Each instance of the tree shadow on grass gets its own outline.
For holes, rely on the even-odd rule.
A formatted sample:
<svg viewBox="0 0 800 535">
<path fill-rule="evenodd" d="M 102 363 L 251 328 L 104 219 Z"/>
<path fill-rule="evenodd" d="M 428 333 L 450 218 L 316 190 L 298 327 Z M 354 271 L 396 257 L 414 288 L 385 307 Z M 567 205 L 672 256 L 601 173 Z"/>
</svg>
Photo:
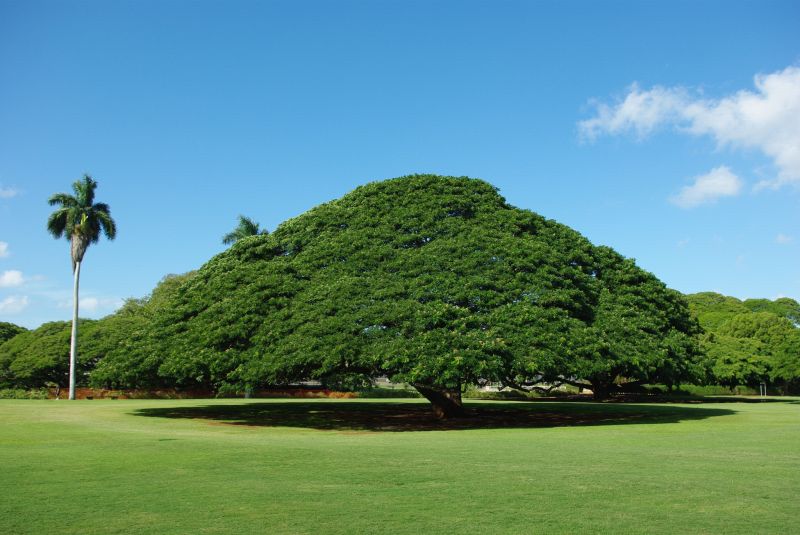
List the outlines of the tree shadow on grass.
<svg viewBox="0 0 800 535">
<path fill-rule="evenodd" d="M 662 395 L 649 395 L 621 394 L 613 397 L 605 402 L 638 403 L 679 403 L 683 404 L 736 403 L 769 403 L 800 404 L 800 400 L 791 398 L 777 397 L 739 396 L 734 395 L 724 396 Z"/>
<path fill-rule="evenodd" d="M 134 415 L 152 417 L 207 420 L 211 423 L 239 426 L 312 428 L 320 430 L 388 432 L 518 428 L 539 428 L 569 426 L 671 423 L 735 414 L 733 410 L 716 408 L 651 405 L 636 405 L 581 403 L 535 403 L 501 402 L 467 404 L 467 415 L 442 421 L 434 417 L 428 404 L 416 403 L 304 401 L 300 402 L 276 402 L 247 403 L 232 405 L 211 405 L 188 407 L 145 408 L 134 411 Z"/>
</svg>

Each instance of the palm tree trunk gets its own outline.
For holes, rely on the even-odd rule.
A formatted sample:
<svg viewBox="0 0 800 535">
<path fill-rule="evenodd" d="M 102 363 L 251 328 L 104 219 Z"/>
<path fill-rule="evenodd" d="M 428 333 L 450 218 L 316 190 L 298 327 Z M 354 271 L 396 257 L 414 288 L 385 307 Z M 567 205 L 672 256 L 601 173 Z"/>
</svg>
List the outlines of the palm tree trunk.
<svg viewBox="0 0 800 535">
<path fill-rule="evenodd" d="M 73 300 L 73 314 L 71 334 L 70 355 L 69 380 L 69 400 L 74 400 L 76 397 L 76 375 L 77 353 L 78 321 L 79 299 L 79 281 L 81 261 L 75 262 L 74 277 Z"/>
</svg>

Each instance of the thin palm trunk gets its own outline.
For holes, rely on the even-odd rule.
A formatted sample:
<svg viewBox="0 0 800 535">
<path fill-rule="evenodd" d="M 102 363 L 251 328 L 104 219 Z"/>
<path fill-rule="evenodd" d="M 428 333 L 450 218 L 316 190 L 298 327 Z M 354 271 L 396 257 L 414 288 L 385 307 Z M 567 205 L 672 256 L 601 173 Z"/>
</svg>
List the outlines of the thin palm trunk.
<svg viewBox="0 0 800 535">
<path fill-rule="evenodd" d="M 64 236 L 69 240 L 74 281 L 73 294 L 73 315 L 70 346 L 69 381 L 69 397 L 70 401 L 76 398 L 77 350 L 78 327 L 80 266 L 86 250 L 89 245 L 98 241 L 101 229 L 110 241 L 116 237 L 116 225 L 110 215 L 110 207 L 104 203 L 94 203 L 96 183 L 88 174 L 84 178 L 73 183 L 74 196 L 64 193 L 53 194 L 48 201 L 51 206 L 60 206 L 48 218 L 47 229 L 56 239 Z"/>
<path fill-rule="evenodd" d="M 76 400 L 76 375 L 77 353 L 78 322 L 79 300 L 79 282 L 81 261 L 75 262 L 74 277 L 73 300 L 73 314 L 71 335 L 70 354 L 69 385 L 69 400 Z"/>
</svg>

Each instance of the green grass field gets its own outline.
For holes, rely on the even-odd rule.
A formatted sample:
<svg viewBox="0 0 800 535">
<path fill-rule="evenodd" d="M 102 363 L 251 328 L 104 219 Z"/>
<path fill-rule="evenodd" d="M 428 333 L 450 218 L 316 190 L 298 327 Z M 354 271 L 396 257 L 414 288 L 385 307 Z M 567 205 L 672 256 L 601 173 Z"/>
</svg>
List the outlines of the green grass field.
<svg viewBox="0 0 800 535">
<path fill-rule="evenodd" d="M 0 533 L 411 533 L 422 535 L 433 533 L 797 533 L 800 514 L 800 403 L 796 400 L 762 403 L 663 404 L 525 403 L 471 402 L 473 417 L 444 425 L 429 418 L 426 404 L 418 400 L 272 400 L 24 401 L 2 400 L 0 406 Z"/>
</svg>

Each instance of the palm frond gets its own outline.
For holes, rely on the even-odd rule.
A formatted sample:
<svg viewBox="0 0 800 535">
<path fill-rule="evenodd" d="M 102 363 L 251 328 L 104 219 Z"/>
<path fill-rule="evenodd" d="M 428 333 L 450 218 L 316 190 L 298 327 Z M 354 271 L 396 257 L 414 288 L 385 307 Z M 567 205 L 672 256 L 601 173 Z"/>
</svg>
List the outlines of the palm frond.
<svg viewBox="0 0 800 535">
<path fill-rule="evenodd" d="M 67 229 L 67 224 L 69 209 L 67 208 L 60 208 L 48 216 L 47 227 L 48 231 L 56 238 L 61 238 L 65 233 Z"/>
<path fill-rule="evenodd" d="M 108 204 L 104 203 L 96 203 L 92 206 L 92 210 L 96 212 L 103 212 L 110 216 L 110 208 Z"/>
<path fill-rule="evenodd" d="M 87 210 L 84 214 L 84 218 L 82 221 L 80 232 L 92 243 L 98 243 L 100 236 L 100 222 L 96 214 L 90 210 Z"/>
<path fill-rule="evenodd" d="M 116 238 L 116 226 L 115 222 L 110 215 L 110 210 L 105 204 L 105 210 L 95 210 L 94 212 L 96 221 L 98 222 L 103 232 L 107 239 L 112 240 Z M 97 203 L 94 208 L 100 205 Z"/>
<path fill-rule="evenodd" d="M 252 219 L 241 215 L 239 217 L 239 225 L 238 227 L 244 235 L 248 236 L 251 235 L 257 235 L 259 231 L 259 224 Z"/>
<path fill-rule="evenodd" d="M 86 208 L 90 207 L 94 204 L 95 190 L 97 186 L 97 182 L 93 180 L 91 176 L 87 174 L 84 174 L 83 178 L 74 182 L 72 187 L 79 206 Z"/>
<path fill-rule="evenodd" d="M 64 236 L 71 240 L 77 239 L 86 244 L 95 243 L 99 240 L 101 232 L 112 241 L 116 235 L 116 225 L 110 214 L 110 206 L 105 203 L 93 203 L 97 184 L 89 175 L 85 175 L 80 179 L 75 181 L 72 185 L 75 196 L 64 193 L 57 193 L 50 197 L 48 204 L 61 207 L 49 216 L 47 226 L 50 233 L 57 238 Z"/>
<path fill-rule="evenodd" d="M 76 198 L 66 193 L 58 193 L 53 195 L 49 198 L 48 202 L 51 206 L 60 205 L 64 207 L 69 208 L 76 206 L 78 203 Z"/>
<path fill-rule="evenodd" d="M 269 233 L 264 229 L 263 231 L 259 227 L 260 224 L 249 218 L 239 214 L 239 222 L 236 228 L 231 232 L 223 236 L 222 242 L 227 245 L 249 236 L 261 235 Z"/>
<path fill-rule="evenodd" d="M 222 243 L 226 245 L 229 245 L 236 242 L 238 238 L 238 235 L 234 232 L 230 232 L 226 234 L 225 234 L 222 239 Z"/>
</svg>

